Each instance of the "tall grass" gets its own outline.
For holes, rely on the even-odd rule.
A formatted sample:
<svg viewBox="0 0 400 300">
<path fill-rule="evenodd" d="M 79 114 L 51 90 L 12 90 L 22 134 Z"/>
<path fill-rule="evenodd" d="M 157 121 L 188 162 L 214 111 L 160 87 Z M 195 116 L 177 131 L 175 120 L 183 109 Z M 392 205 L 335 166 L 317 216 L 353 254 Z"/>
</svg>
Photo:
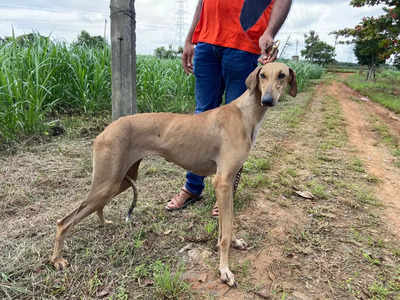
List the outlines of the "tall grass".
<svg viewBox="0 0 400 300">
<path fill-rule="evenodd" d="M 110 47 L 96 48 L 73 44 L 69 45 L 36 35 L 32 41 L 21 44 L 16 38 L 0 45 L 0 142 L 16 139 L 21 136 L 42 132 L 46 127 L 46 122 L 58 114 L 93 114 L 106 110 L 111 110 L 111 55 Z M 158 112 L 162 111 L 179 112 L 194 111 L 194 76 L 186 76 L 178 59 L 162 60 L 148 56 L 138 56 L 137 61 L 137 102 L 139 112 Z M 287 62 L 297 73 L 298 89 L 302 90 L 309 79 L 319 78 L 324 70 L 320 67 L 306 63 Z"/>
<path fill-rule="evenodd" d="M 317 79 L 321 78 L 322 74 L 323 74 L 325 69 L 322 67 L 318 65 L 307 62 L 299 61 L 301 62 L 287 61 L 285 63 L 296 72 L 297 85 L 298 89 L 299 92 L 303 91 L 306 86 L 307 82 L 311 81 L 309 80 Z"/>
<path fill-rule="evenodd" d="M 10 138 L 16 135 L 20 132 L 28 134 L 40 131 L 47 112 L 49 112 L 52 105 L 56 103 L 57 98 L 53 97 L 53 92 L 57 83 L 54 80 L 54 70 L 51 66 L 52 62 L 51 54 L 53 50 L 48 42 L 44 41 L 38 40 L 36 44 L 29 47 L 21 47 L 16 43 L 9 43 L 0 48 L 0 134 L 6 138 Z"/>
<path fill-rule="evenodd" d="M 194 110 L 194 80 L 193 76 L 187 76 L 184 72 L 179 60 L 175 59 L 165 59 L 161 60 L 154 57 L 146 56 L 139 56 L 137 62 L 137 96 L 138 110 L 141 112 L 186 112 Z"/>
<path fill-rule="evenodd" d="M 64 43 L 53 42 L 49 39 L 37 37 L 33 42 L 27 42 L 22 45 L 16 39 L 4 44 L 0 48 L 0 139 L 9 140 L 21 135 L 25 135 L 40 132 L 44 129 L 46 120 L 49 115 L 56 113 L 93 112 L 110 108 L 111 80 L 110 58 L 110 48 L 96 49 L 81 46 L 69 47 Z"/>
</svg>

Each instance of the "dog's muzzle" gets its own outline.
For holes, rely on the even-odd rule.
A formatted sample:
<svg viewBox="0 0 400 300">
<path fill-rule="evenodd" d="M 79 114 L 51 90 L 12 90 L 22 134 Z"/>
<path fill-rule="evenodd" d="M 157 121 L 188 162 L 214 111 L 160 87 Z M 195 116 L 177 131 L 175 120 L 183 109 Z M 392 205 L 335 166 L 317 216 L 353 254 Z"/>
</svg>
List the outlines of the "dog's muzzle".
<svg viewBox="0 0 400 300">
<path fill-rule="evenodd" d="M 275 105 L 274 100 L 271 94 L 267 93 L 262 97 L 261 102 L 263 106 L 267 106 L 271 107 Z"/>
</svg>

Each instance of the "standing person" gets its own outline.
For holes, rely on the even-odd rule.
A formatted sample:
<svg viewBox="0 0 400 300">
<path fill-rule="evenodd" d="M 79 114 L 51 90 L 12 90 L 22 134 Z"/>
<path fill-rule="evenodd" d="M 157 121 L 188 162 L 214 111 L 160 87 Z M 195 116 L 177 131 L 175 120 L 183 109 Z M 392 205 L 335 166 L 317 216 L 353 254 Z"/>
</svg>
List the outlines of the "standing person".
<svg viewBox="0 0 400 300">
<path fill-rule="evenodd" d="M 182 66 L 187 74 L 194 73 L 195 79 L 195 96 L 196 104 L 195 113 L 200 113 L 218 107 L 222 102 L 222 97 L 225 92 L 225 104 L 229 103 L 245 92 L 246 88 L 245 81 L 247 77 L 256 67 L 258 62 L 263 64 L 276 60 L 276 54 L 268 55 L 273 44 L 275 36 L 284 22 L 291 7 L 292 0 L 199 0 L 196 8 L 191 27 L 186 39 L 182 56 Z M 168 202 L 166 209 L 171 210 L 181 209 L 201 198 L 201 194 L 204 188 L 204 177 L 188 172 L 186 176 L 187 181 L 179 193 Z M 212 214 L 218 216 L 218 208 L 214 207 Z"/>
</svg>

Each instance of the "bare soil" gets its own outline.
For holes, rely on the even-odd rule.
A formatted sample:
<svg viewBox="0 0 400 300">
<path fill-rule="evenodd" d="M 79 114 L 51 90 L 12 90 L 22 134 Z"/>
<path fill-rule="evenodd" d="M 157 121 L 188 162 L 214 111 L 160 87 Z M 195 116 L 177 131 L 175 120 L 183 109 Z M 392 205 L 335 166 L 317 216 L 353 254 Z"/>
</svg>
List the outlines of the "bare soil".
<svg viewBox="0 0 400 300">
<path fill-rule="evenodd" d="M 68 213 L 84 199 L 90 187 L 92 139 L 99 131 L 90 132 L 89 137 L 60 137 L 46 143 L 21 146 L 12 153 L 0 153 L 0 299 L 82 298 L 136 299 L 400 299 L 400 171 L 391 148 L 376 129 L 377 123 L 386 126 L 393 140 L 400 139 L 400 127 L 398 117 L 377 104 L 361 101 L 361 96 L 336 79 L 328 78 L 309 87 L 306 92 L 282 102 L 269 112 L 244 170 L 235 203 L 235 228 L 238 235 L 251 245 L 247 251 L 231 250 L 230 260 L 239 288 L 230 288 L 220 282 L 218 274 L 217 221 L 211 217 L 211 208 L 215 199 L 209 179 L 203 200 L 185 210 L 171 213 L 164 210 L 164 205 L 183 185 L 185 171 L 158 158 L 149 158 L 142 164 L 138 183 L 139 201 L 132 223 L 123 222 L 133 194 L 130 190 L 111 201 L 105 212 L 107 218 L 113 221 L 112 225 L 99 228 L 96 216 L 89 217 L 75 227 L 66 241 L 64 254 L 71 264 L 65 271 L 56 271 L 49 262 L 55 230 L 55 221 Z M 178 281 L 184 280 L 191 288 L 186 289 L 179 285 L 168 288 L 157 280 L 157 262 L 161 262 L 174 273 L 181 265 L 184 269 Z M 313 197 L 300 197 L 298 191 L 311 193 Z M 172 276 L 166 271 L 164 277 Z"/>
<path fill-rule="evenodd" d="M 372 117 L 377 117 L 386 125 L 390 128 L 392 136 L 399 140 L 400 138 L 400 119 L 393 113 L 380 105 L 370 101 L 366 102 L 355 102 L 351 97 L 358 99 L 363 97 L 342 83 L 334 82 L 327 90 L 328 94 L 339 100 L 347 123 L 346 129 L 348 133 L 350 143 L 357 149 L 358 155 L 366 165 L 368 172 L 380 179 L 380 183 L 376 189 L 377 196 L 382 202 L 384 210 L 384 218 L 385 222 L 392 232 L 396 234 L 400 240 L 400 170 L 393 165 L 393 157 L 389 150 L 382 144 L 368 121 Z"/>
</svg>

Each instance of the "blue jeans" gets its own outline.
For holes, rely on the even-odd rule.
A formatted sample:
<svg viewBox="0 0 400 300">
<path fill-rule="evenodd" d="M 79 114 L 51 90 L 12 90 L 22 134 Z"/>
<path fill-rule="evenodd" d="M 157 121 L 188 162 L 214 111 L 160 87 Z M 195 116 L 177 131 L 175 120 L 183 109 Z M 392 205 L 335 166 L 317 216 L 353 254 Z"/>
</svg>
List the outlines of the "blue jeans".
<svg viewBox="0 0 400 300">
<path fill-rule="evenodd" d="M 225 91 L 225 104 L 229 103 L 244 93 L 247 88 L 245 82 L 248 75 L 256 68 L 257 64 L 258 55 L 250 53 L 245 51 L 202 43 L 198 43 L 195 48 L 194 57 L 195 93 L 196 106 L 195 111 L 196 114 L 221 106 L 224 93 Z M 186 180 L 185 188 L 193 194 L 200 195 L 204 188 L 204 177 L 188 172 L 186 176 Z"/>
</svg>

